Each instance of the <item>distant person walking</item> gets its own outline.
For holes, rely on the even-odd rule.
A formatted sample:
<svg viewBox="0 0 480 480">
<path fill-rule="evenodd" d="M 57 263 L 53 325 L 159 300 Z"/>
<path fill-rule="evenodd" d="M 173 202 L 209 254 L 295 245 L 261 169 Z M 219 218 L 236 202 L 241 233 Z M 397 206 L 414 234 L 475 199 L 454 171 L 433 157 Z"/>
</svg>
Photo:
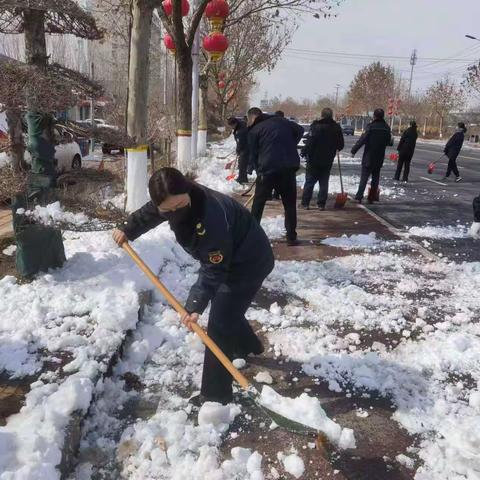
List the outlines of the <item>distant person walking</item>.
<svg viewBox="0 0 480 480">
<path fill-rule="evenodd" d="M 297 221 L 296 201 L 297 197 L 296 174 L 300 164 L 297 146 L 305 131 L 301 126 L 282 117 L 263 114 L 259 108 L 254 107 L 248 111 L 249 143 L 250 158 L 257 173 L 256 189 L 251 212 L 260 224 L 266 201 L 270 198 L 273 188 L 279 193 L 285 210 L 285 226 L 287 237 L 287 244 L 291 246 L 298 244 L 296 231 Z"/>
<path fill-rule="evenodd" d="M 395 180 L 399 181 L 402 170 L 403 168 L 403 181 L 408 182 L 411 161 L 413 157 L 418 136 L 417 125 L 415 121 L 411 121 L 409 126 L 402 135 L 397 148 L 399 155 L 397 167 L 394 179 Z"/>
<path fill-rule="evenodd" d="M 301 207 L 308 210 L 315 186 L 318 182 L 320 188 L 317 199 L 317 205 L 320 210 L 324 210 L 328 196 L 330 172 L 337 152 L 344 148 L 344 139 L 342 130 L 339 124 L 333 120 L 333 110 L 329 108 L 324 108 L 321 113 L 321 119 L 313 122 L 310 128 L 310 134 L 302 150 L 301 155 L 306 158 L 307 166 L 305 183 L 303 189 Z"/>
<path fill-rule="evenodd" d="M 231 117 L 227 120 L 227 124 L 232 128 L 234 137 L 236 142 L 236 153 L 238 157 L 238 163 L 239 173 L 236 181 L 241 184 L 248 183 L 248 178 L 247 173 L 249 161 L 248 134 L 248 129 L 245 122 L 235 117 Z"/>
<path fill-rule="evenodd" d="M 449 178 L 450 174 L 453 172 L 456 178 L 455 181 L 458 182 L 462 180 L 458 169 L 457 162 L 457 158 L 460 152 L 464 142 L 465 134 L 467 130 L 463 122 L 458 122 L 456 131 L 448 141 L 444 148 L 444 152 L 449 160 L 447 170 L 444 179 Z"/>
<path fill-rule="evenodd" d="M 365 147 L 362 159 L 362 163 L 361 176 L 358 190 L 355 199 L 360 204 L 363 198 L 365 189 L 367 185 L 369 177 L 371 176 L 371 186 L 368 198 L 369 203 L 372 203 L 378 199 L 379 192 L 378 190 L 380 178 L 380 173 L 384 162 L 386 146 L 393 146 L 393 140 L 390 128 L 384 119 L 385 115 L 384 110 L 379 108 L 374 111 L 374 118 L 372 122 L 368 124 L 363 134 L 351 150 L 352 156 L 355 156 L 356 152 L 363 146 Z"/>
</svg>

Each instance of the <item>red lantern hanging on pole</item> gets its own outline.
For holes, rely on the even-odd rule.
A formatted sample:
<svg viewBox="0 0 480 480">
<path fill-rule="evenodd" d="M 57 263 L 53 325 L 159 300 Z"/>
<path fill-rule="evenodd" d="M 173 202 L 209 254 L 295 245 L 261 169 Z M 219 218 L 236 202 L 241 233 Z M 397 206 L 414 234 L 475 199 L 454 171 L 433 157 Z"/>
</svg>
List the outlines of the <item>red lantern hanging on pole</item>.
<svg viewBox="0 0 480 480">
<path fill-rule="evenodd" d="M 165 0 L 162 4 L 166 15 L 168 16 L 172 15 L 173 11 L 173 4 L 172 0 Z M 188 0 L 182 0 L 181 5 L 181 13 L 183 17 L 188 15 L 190 6 Z"/>
<path fill-rule="evenodd" d="M 226 37 L 222 33 L 218 32 L 213 32 L 204 38 L 203 43 L 203 47 L 209 54 L 211 62 L 218 62 L 222 57 L 225 52 L 228 48 L 228 41 Z"/>
<path fill-rule="evenodd" d="M 224 0 L 211 0 L 207 5 L 205 12 L 205 16 L 208 18 L 212 31 L 217 32 L 221 31 L 224 23 L 229 13 L 229 8 L 228 3 Z"/>
<path fill-rule="evenodd" d="M 165 34 L 163 38 L 163 41 L 166 48 L 173 54 L 175 54 L 176 48 L 175 43 L 173 37 L 169 34 Z"/>
<path fill-rule="evenodd" d="M 220 80 L 217 85 L 218 85 L 219 89 L 224 89 L 226 85 L 224 81 L 222 80 Z"/>
</svg>

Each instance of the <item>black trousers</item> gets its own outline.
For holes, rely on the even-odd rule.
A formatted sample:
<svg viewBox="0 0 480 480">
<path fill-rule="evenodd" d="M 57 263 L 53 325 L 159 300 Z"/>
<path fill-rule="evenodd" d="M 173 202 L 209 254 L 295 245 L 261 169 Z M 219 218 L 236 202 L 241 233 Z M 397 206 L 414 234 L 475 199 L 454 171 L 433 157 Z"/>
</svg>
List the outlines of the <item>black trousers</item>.
<svg viewBox="0 0 480 480">
<path fill-rule="evenodd" d="M 446 174 L 444 176 L 449 177 L 452 172 L 453 172 L 456 177 L 459 177 L 460 175 L 456 161 L 457 159 L 457 155 L 453 156 L 449 157 L 448 156 L 449 160 Z"/>
<path fill-rule="evenodd" d="M 331 168 L 326 167 L 322 168 L 307 167 L 305 183 L 303 188 L 302 201 L 302 205 L 307 206 L 309 205 L 313 195 L 315 185 L 318 181 L 320 188 L 317 199 L 317 206 L 325 206 L 328 197 L 329 181 Z"/>
<path fill-rule="evenodd" d="M 263 214 L 264 208 L 266 203 L 271 197 L 273 188 L 279 193 L 282 201 L 285 213 L 285 227 L 288 240 L 295 240 L 297 237 L 296 229 L 297 223 L 297 211 L 296 206 L 297 196 L 296 171 L 292 169 L 276 172 L 266 176 L 258 175 L 256 183 L 255 193 L 251 213 L 260 224 Z"/>
<path fill-rule="evenodd" d="M 239 155 L 238 161 L 238 165 L 239 171 L 237 181 L 240 183 L 247 183 L 248 181 L 247 173 L 249 160 L 249 155 L 247 154 L 243 154 L 243 153 Z"/>
<path fill-rule="evenodd" d="M 257 279 L 252 282 L 243 281 L 232 284 L 222 284 L 212 300 L 207 332 L 210 337 L 229 358 L 233 359 L 233 353 L 240 350 L 246 353 L 261 353 L 261 343 L 244 315 L 262 284 L 264 279 Z M 232 377 L 210 350 L 206 348 L 205 352 L 202 379 L 201 394 L 211 401 L 224 401 L 230 399 L 232 395 Z"/>
<path fill-rule="evenodd" d="M 358 200 L 362 200 L 364 195 L 365 190 L 368 182 L 369 177 L 371 176 L 371 187 L 372 191 L 376 191 L 378 189 L 380 178 L 380 174 L 381 168 L 377 168 L 373 169 L 369 167 L 362 166 L 361 175 L 359 186 L 357 193 L 355 197 Z"/>
<path fill-rule="evenodd" d="M 396 172 L 394 178 L 396 180 L 400 180 L 400 176 L 402 171 L 402 169 L 404 169 L 403 174 L 403 181 L 408 181 L 409 174 L 410 170 L 410 166 L 413 155 L 408 153 L 407 154 L 403 153 L 404 154 L 400 153 L 399 156 Z"/>
</svg>

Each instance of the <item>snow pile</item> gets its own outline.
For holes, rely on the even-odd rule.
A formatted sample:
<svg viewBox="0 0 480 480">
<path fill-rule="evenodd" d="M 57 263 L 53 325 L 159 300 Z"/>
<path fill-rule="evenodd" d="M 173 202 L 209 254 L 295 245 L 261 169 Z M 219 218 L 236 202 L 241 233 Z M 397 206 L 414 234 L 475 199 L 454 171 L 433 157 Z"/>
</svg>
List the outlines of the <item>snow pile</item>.
<svg viewBox="0 0 480 480">
<path fill-rule="evenodd" d="M 288 455 L 286 455 L 280 451 L 277 455 L 278 460 L 281 461 L 284 467 L 285 471 L 293 476 L 297 479 L 301 478 L 305 471 L 305 466 L 303 461 L 296 453 L 292 453 Z"/>
<path fill-rule="evenodd" d="M 70 358 L 62 370 L 70 376 L 62 382 L 53 372 L 42 373 L 26 396 L 25 405 L 20 413 L 9 418 L 7 425 L 0 429 L 0 480 L 16 477 L 24 473 L 24 478 L 36 478 L 29 472 L 38 472 L 44 478 L 54 479 L 60 477 L 55 467 L 60 461 L 64 432 L 73 411 L 85 411 L 90 402 L 94 386 L 100 373 L 106 371 L 109 358 L 117 350 L 125 335 L 125 331 L 133 328 L 137 321 L 138 303 L 137 292 L 151 287 L 148 280 L 125 253 L 114 245 L 109 232 L 93 233 L 65 233 L 65 244 L 67 262 L 62 269 L 40 276 L 30 284 L 18 284 L 12 276 L 0 279 L 0 368 L 4 369 L 13 377 L 38 374 L 44 360 L 57 363 L 64 357 Z M 135 247 L 155 272 L 163 266 L 162 278 L 180 300 L 186 298 L 188 286 L 194 282 L 197 265 L 176 243 L 167 225 L 162 225 L 135 243 Z M 150 351 L 164 343 L 164 337 L 142 329 L 148 344 L 138 343 L 132 355 L 137 361 L 145 361 Z M 174 322 L 178 325 L 178 316 L 172 312 Z M 196 349 L 199 364 L 202 355 Z"/>
<path fill-rule="evenodd" d="M 328 238 L 324 239 L 321 243 L 327 245 L 340 248 L 347 249 L 347 250 L 354 249 L 368 249 L 380 246 L 382 242 L 377 236 L 375 232 L 372 232 L 368 234 L 355 234 L 350 236 L 344 235 L 341 237 L 336 237 Z"/>
<path fill-rule="evenodd" d="M 264 371 L 257 373 L 257 374 L 254 378 L 255 381 L 259 383 L 262 383 L 270 385 L 273 383 L 273 379 L 269 372 L 265 371 Z"/>
<path fill-rule="evenodd" d="M 420 227 L 416 227 L 416 226 L 408 228 L 408 234 L 412 236 L 419 237 L 435 239 L 447 239 L 468 238 L 470 235 L 469 230 L 469 226 L 460 224 L 452 226 L 432 226 L 427 224 L 426 226 Z"/>
<path fill-rule="evenodd" d="M 17 214 L 26 216 L 38 223 L 46 225 L 52 225 L 64 223 L 73 224 L 71 225 L 79 226 L 83 225 L 89 221 L 89 219 L 84 213 L 74 213 L 65 211 L 58 201 L 44 207 L 37 205 L 33 210 L 17 209 Z"/>
<path fill-rule="evenodd" d="M 285 228 L 284 226 L 285 218 L 282 214 L 274 217 L 269 217 L 265 216 L 262 218 L 261 225 L 270 240 L 279 239 L 285 237 Z"/>
<path fill-rule="evenodd" d="M 7 256 L 11 256 L 15 253 L 17 248 L 16 245 L 10 245 L 2 251 L 2 254 Z"/>
<path fill-rule="evenodd" d="M 326 434 L 330 441 L 335 444 L 341 449 L 356 448 L 354 435 L 352 430 L 347 428 L 343 428 L 329 418 L 321 406 L 319 400 L 304 393 L 296 398 L 291 398 L 283 397 L 268 386 L 264 386 L 261 393 L 260 402 L 263 406 L 291 420 L 301 423 Z"/>
<path fill-rule="evenodd" d="M 239 413 L 240 415 L 240 407 L 232 404 L 226 406 L 213 402 L 205 402 L 200 409 L 198 416 L 198 425 L 212 425 L 218 432 L 225 432 L 228 428 L 230 424 Z"/>
<path fill-rule="evenodd" d="M 377 392 L 390 399 L 396 407 L 393 416 L 406 430 L 420 439 L 418 455 L 422 464 L 416 472 L 416 479 L 450 480 L 454 478 L 475 478 L 479 475 L 478 447 L 480 440 L 477 426 L 480 421 L 480 397 L 477 386 L 480 382 L 480 326 L 477 321 L 480 314 L 480 263 L 466 263 L 428 262 L 392 253 L 381 252 L 374 254 L 354 255 L 324 262 L 279 262 L 265 284 L 268 289 L 284 292 L 295 292 L 305 303 L 298 302 L 284 307 L 280 318 L 267 311 L 259 309 L 249 312 L 249 318 L 260 321 L 276 355 L 302 363 L 305 373 L 327 381 L 331 390 L 338 392 Z M 371 343 L 370 336 L 381 337 L 388 333 L 393 334 L 393 340 L 384 339 Z M 298 420 L 309 424 L 303 414 Z M 404 457 L 398 461 L 411 465 Z"/>
</svg>

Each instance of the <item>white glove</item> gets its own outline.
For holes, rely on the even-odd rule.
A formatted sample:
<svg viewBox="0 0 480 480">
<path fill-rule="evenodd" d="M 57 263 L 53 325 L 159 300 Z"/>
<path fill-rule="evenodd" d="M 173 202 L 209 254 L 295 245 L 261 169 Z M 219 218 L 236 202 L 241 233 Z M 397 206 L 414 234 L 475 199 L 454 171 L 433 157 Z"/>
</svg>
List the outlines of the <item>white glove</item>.
<svg viewBox="0 0 480 480">
<path fill-rule="evenodd" d="M 470 232 L 471 236 L 475 239 L 480 239 L 480 222 L 473 222 L 471 227 Z"/>
</svg>

